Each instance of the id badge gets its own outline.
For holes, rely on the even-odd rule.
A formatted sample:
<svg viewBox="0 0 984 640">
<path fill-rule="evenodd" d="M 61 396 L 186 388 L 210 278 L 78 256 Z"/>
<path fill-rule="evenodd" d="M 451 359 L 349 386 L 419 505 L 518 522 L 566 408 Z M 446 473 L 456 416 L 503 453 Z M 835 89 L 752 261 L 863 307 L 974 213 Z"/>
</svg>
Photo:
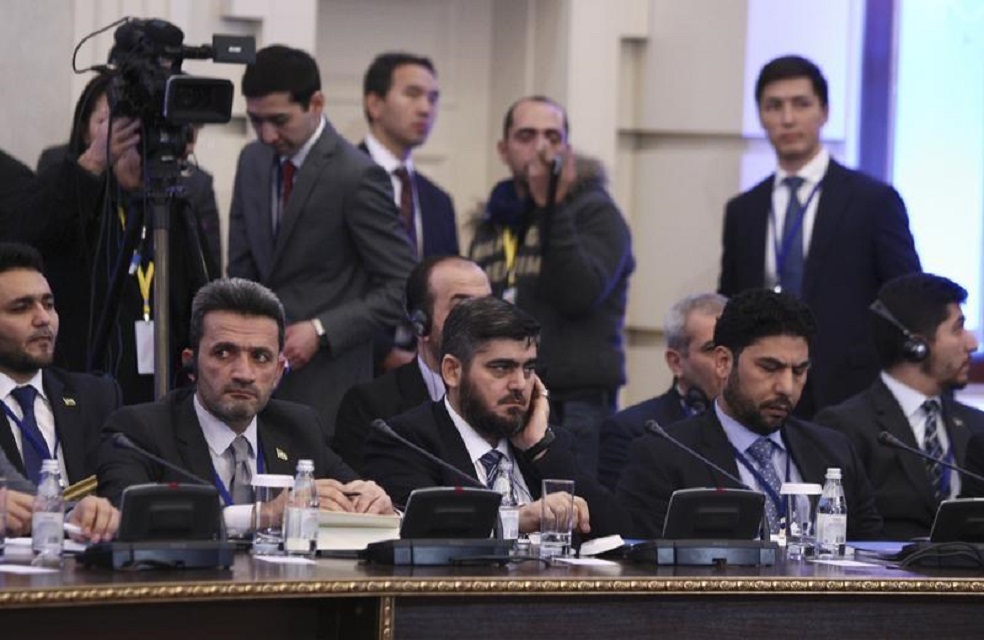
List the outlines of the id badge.
<svg viewBox="0 0 984 640">
<path fill-rule="evenodd" d="M 153 320 L 145 321 L 141 319 L 135 322 L 135 341 L 137 361 L 137 370 L 138 374 L 154 374 L 154 324 Z"/>
<path fill-rule="evenodd" d="M 502 294 L 502 298 L 503 300 L 512 304 L 516 304 L 517 292 L 517 288 L 513 286 L 505 289 Z"/>
</svg>

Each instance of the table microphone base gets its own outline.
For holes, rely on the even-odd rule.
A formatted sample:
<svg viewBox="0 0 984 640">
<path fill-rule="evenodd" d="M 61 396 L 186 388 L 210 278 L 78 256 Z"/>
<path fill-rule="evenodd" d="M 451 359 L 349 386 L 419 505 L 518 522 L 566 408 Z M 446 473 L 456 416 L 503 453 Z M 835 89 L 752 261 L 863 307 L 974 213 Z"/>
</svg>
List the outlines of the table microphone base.
<svg viewBox="0 0 984 640">
<path fill-rule="evenodd" d="M 475 539 L 465 539 L 420 538 L 383 541 L 369 544 L 361 556 L 369 563 L 398 566 L 437 566 L 466 563 L 471 559 L 489 561 L 493 558 L 508 558 L 513 546 L 513 541 L 487 538 Z"/>
<path fill-rule="evenodd" d="M 141 542 L 110 542 L 91 545 L 77 557 L 77 562 L 87 567 L 91 566 L 114 569 L 140 570 L 151 569 L 202 569 L 229 568 L 233 563 L 236 546 L 233 542 L 208 540 L 192 541 L 178 541 L 157 540 Z"/>
<path fill-rule="evenodd" d="M 778 545 L 773 542 L 738 540 L 664 540 L 646 541 L 632 546 L 625 554 L 628 559 L 635 562 L 674 566 L 718 566 L 727 565 L 750 566 L 770 566 L 776 563 Z"/>
</svg>

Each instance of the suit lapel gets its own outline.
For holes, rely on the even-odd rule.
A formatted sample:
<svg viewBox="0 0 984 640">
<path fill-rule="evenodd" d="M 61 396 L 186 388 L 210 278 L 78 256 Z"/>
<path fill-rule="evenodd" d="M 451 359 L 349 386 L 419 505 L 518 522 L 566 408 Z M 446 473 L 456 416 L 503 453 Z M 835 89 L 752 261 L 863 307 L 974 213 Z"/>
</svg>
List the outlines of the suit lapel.
<svg viewBox="0 0 984 640">
<path fill-rule="evenodd" d="M 17 447 L 12 430 L 19 428 L 10 421 L 5 411 L 0 411 L 0 444 L 6 457 L 16 468 L 20 473 L 26 477 L 26 472 L 20 452 Z"/>
<path fill-rule="evenodd" d="M 83 429 L 80 423 L 81 411 L 79 404 L 83 399 L 65 395 L 65 389 L 62 381 L 58 379 L 47 371 L 43 371 L 42 378 L 45 391 L 52 411 L 57 437 L 61 447 L 65 463 L 68 480 L 70 484 L 83 479 L 86 450 Z"/>
<path fill-rule="evenodd" d="M 279 232 L 275 241 L 271 265 L 271 269 L 279 262 L 288 246 L 289 238 L 301 216 L 306 203 L 318 182 L 316 178 L 324 173 L 324 167 L 335 153 L 338 135 L 326 119 L 324 130 L 309 152 L 302 165 L 295 175 L 293 187 L 288 205 L 284 211 Z"/>
<path fill-rule="evenodd" d="M 805 295 L 823 275 L 820 271 L 820 262 L 825 252 L 830 248 L 832 240 L 837 236 L 837 230 L 841 225 L 841 220 L 846 213 L 850 192 L 846 183 L 848 174 L 844 168 L 831 158 L 818 198 L 817 210 L 804 269 L 804 277 L 803 290 Z"/>
<path fill-rule="evenodd" d="M 746 217 L 744 233 L 747 240 L 744 244 L 749 250 L 746 264 L 755 265 L 759 286 L 765 286 L 766 260 L 766 244 L 773 242 L 773 238 L 769 231 L 769 221 L 772 208 L 772 188 L 775 176 L 773 175 L 766 179 L 753 189 L 750 194 L 749 213 Z"/>
<path fill-rule="evenodd" d="M 878 426 L 883 430 L 887 431 L 912 448 L 920 449 L 908 420 L 892 393 L 879 377 L 869 391 Z M 928 478 L 925 465 L 921 459 L 913 454 L 895 451 L 894 454 L 915 491 L 914 499 L 918 499 L 933 513 L 936 509 L 936 503 Z"/>
<path fill-rule="evenodd" d="M 798 421 L 794 418 L 790 418 L 782 429 L 782 436 L 792 462 L 799 472 L 803 482 L 812 482 L 822 484 L 826 473 L 826 462 L 819 456 L 814 453 L 814 444 L 804 436 L 804 430 L 798 425 Z"/>
<path fill-rule="evenodd" d="M 203 480 L 210 481 L 214 480 L 214 469 L 206 440 L 205 439 L 193 405 L 194 394 L 189 393 L 183 400 L 178 403 L 174 410 L 177 414 L 176 420 L 171 421 L 174 427 L 177 450 L 182 462 L 182 467 Z"/>
<path fill-rule="evenodd" d="M 943 399 L 943 416 L 951 450 L 953 451 L 954 461 L 957 465 L 963 465 L 965 461 L 967 446 L 969 440 L 972 435 L 963 418 L 959 415 L 961 410 L 958 404 L 945 396 Z"/>
<path fill-rule="evenodd" d="M 293 475 L 296 470 L 297 457 L 294 452 L 291 440 L 285 432 L 269 421 L 261 413 L 258 417 L 257 428 L 260 451 L 256 453 L 263 456 L 265 472 L 270 474 Z"/>
<path fill-rule="evenodd" d="M 445 444 L 445 450 L 446 456 L 442 457 L 445 461 L 478 481 L 478 476 L 463 440 L 457 429 L 454 425 L 445 407 L 443 402 L 434 403 L 434 410 L 438 433 L 439 441 Z"/>
<path fill-rule="evenodd" d="M 267 281 L 272 268 L 272 258 L 274 246 L 272 210 L 271 206 L 274 189 L 272 179 L 277 159 L 273 149 L 259 142 L 254 161 L 250 168 L 250 173 L 243 187 L 247 201 L 244 207 L 244 213 L 249 219 L 245 221 L 247 234 L 250 239 L 250 249 L 262 280 Z M 250 202 L 256 204 L 250 207 Z"/>
</svg>

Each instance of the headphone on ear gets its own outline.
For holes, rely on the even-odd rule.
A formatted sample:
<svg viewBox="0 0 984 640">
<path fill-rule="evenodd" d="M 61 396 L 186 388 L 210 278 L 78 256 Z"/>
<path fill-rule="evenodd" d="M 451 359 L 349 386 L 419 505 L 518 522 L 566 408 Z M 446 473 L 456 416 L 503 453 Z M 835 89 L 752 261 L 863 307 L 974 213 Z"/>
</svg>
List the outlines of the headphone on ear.
<svg viewBox="0 0 984 640">
<path fill-rule="evenodd" d="M 412 311 L 409 316 L 409 320 L 414 333 L 418 337 L 426 337 L 430 332 L 430 328 L 431 322 L 427 312 L 422 309 L 418 308 Z"/>
<path fill-rule="evenodd" d="M 868 308 L 874 313 L 896 327 L 902 333 L 904 340 L 902 347 L 902 352 L 905 359 L 910 362 L 917 363 L 924 361 L 929 356 L 930 350 L 928 342 L 923 338 L 913 333 L 900 322 L 894 315 L 878 298 Z"/>
</svg>

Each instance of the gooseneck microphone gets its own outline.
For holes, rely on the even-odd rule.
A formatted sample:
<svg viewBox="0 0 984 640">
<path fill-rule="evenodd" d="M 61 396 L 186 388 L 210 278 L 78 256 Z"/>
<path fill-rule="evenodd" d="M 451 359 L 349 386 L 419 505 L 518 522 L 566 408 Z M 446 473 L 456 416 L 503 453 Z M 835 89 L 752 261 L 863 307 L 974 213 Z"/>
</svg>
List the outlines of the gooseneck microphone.
<svg viewBox="0 0 984 640">
<path fill-rule="evenodd" d="M 957 465 L 950 463 L 943 459 L 932 456 L 917 448 L 909 446 L 894 435 L 887 431 L 882 430 L 878 435 L 877 439 L 880 444 L 902 450 L 943 466 L 955 471 L 967 477 L 978 481 L 984 484 L 984 476 L 977 474 Z"/>
<path fill-rule="evenodd" d="M 484 489 L 488 489 L 485 485 L 475 478 L 467 474 L 428 451 L 424 449 L 395 432 L 383 419 L 376 419 L 370 422 L 370 426 L 378 432 L 414 451 L 453 475 L 465 484 L 469 486 Z"/>
<path fill-rule="evenodd" d="M 209 482 L 162 458 L 144 449 L 133 442 L 129 437 L 124 434 L 119 432 L 115 432 L 110 437 L 112 443 L 115 447 L 134 451 L 145 457 L 194 482 L 194 483 L 214 488 L 213 482 Z"/>
<path fill-rule="evenodd" d="M 681 442 L 672 436 L 660 425 L 655 420 L 651 419 L 645 422 L 646 431 L 673 444 L 693 457 L 713 469 L 726 478 L 737 484 L 742 488 L 748 490 L 757 491 L 744 482 L 738 477 L 724 469 L 701 454 Z"/>
</svg>

